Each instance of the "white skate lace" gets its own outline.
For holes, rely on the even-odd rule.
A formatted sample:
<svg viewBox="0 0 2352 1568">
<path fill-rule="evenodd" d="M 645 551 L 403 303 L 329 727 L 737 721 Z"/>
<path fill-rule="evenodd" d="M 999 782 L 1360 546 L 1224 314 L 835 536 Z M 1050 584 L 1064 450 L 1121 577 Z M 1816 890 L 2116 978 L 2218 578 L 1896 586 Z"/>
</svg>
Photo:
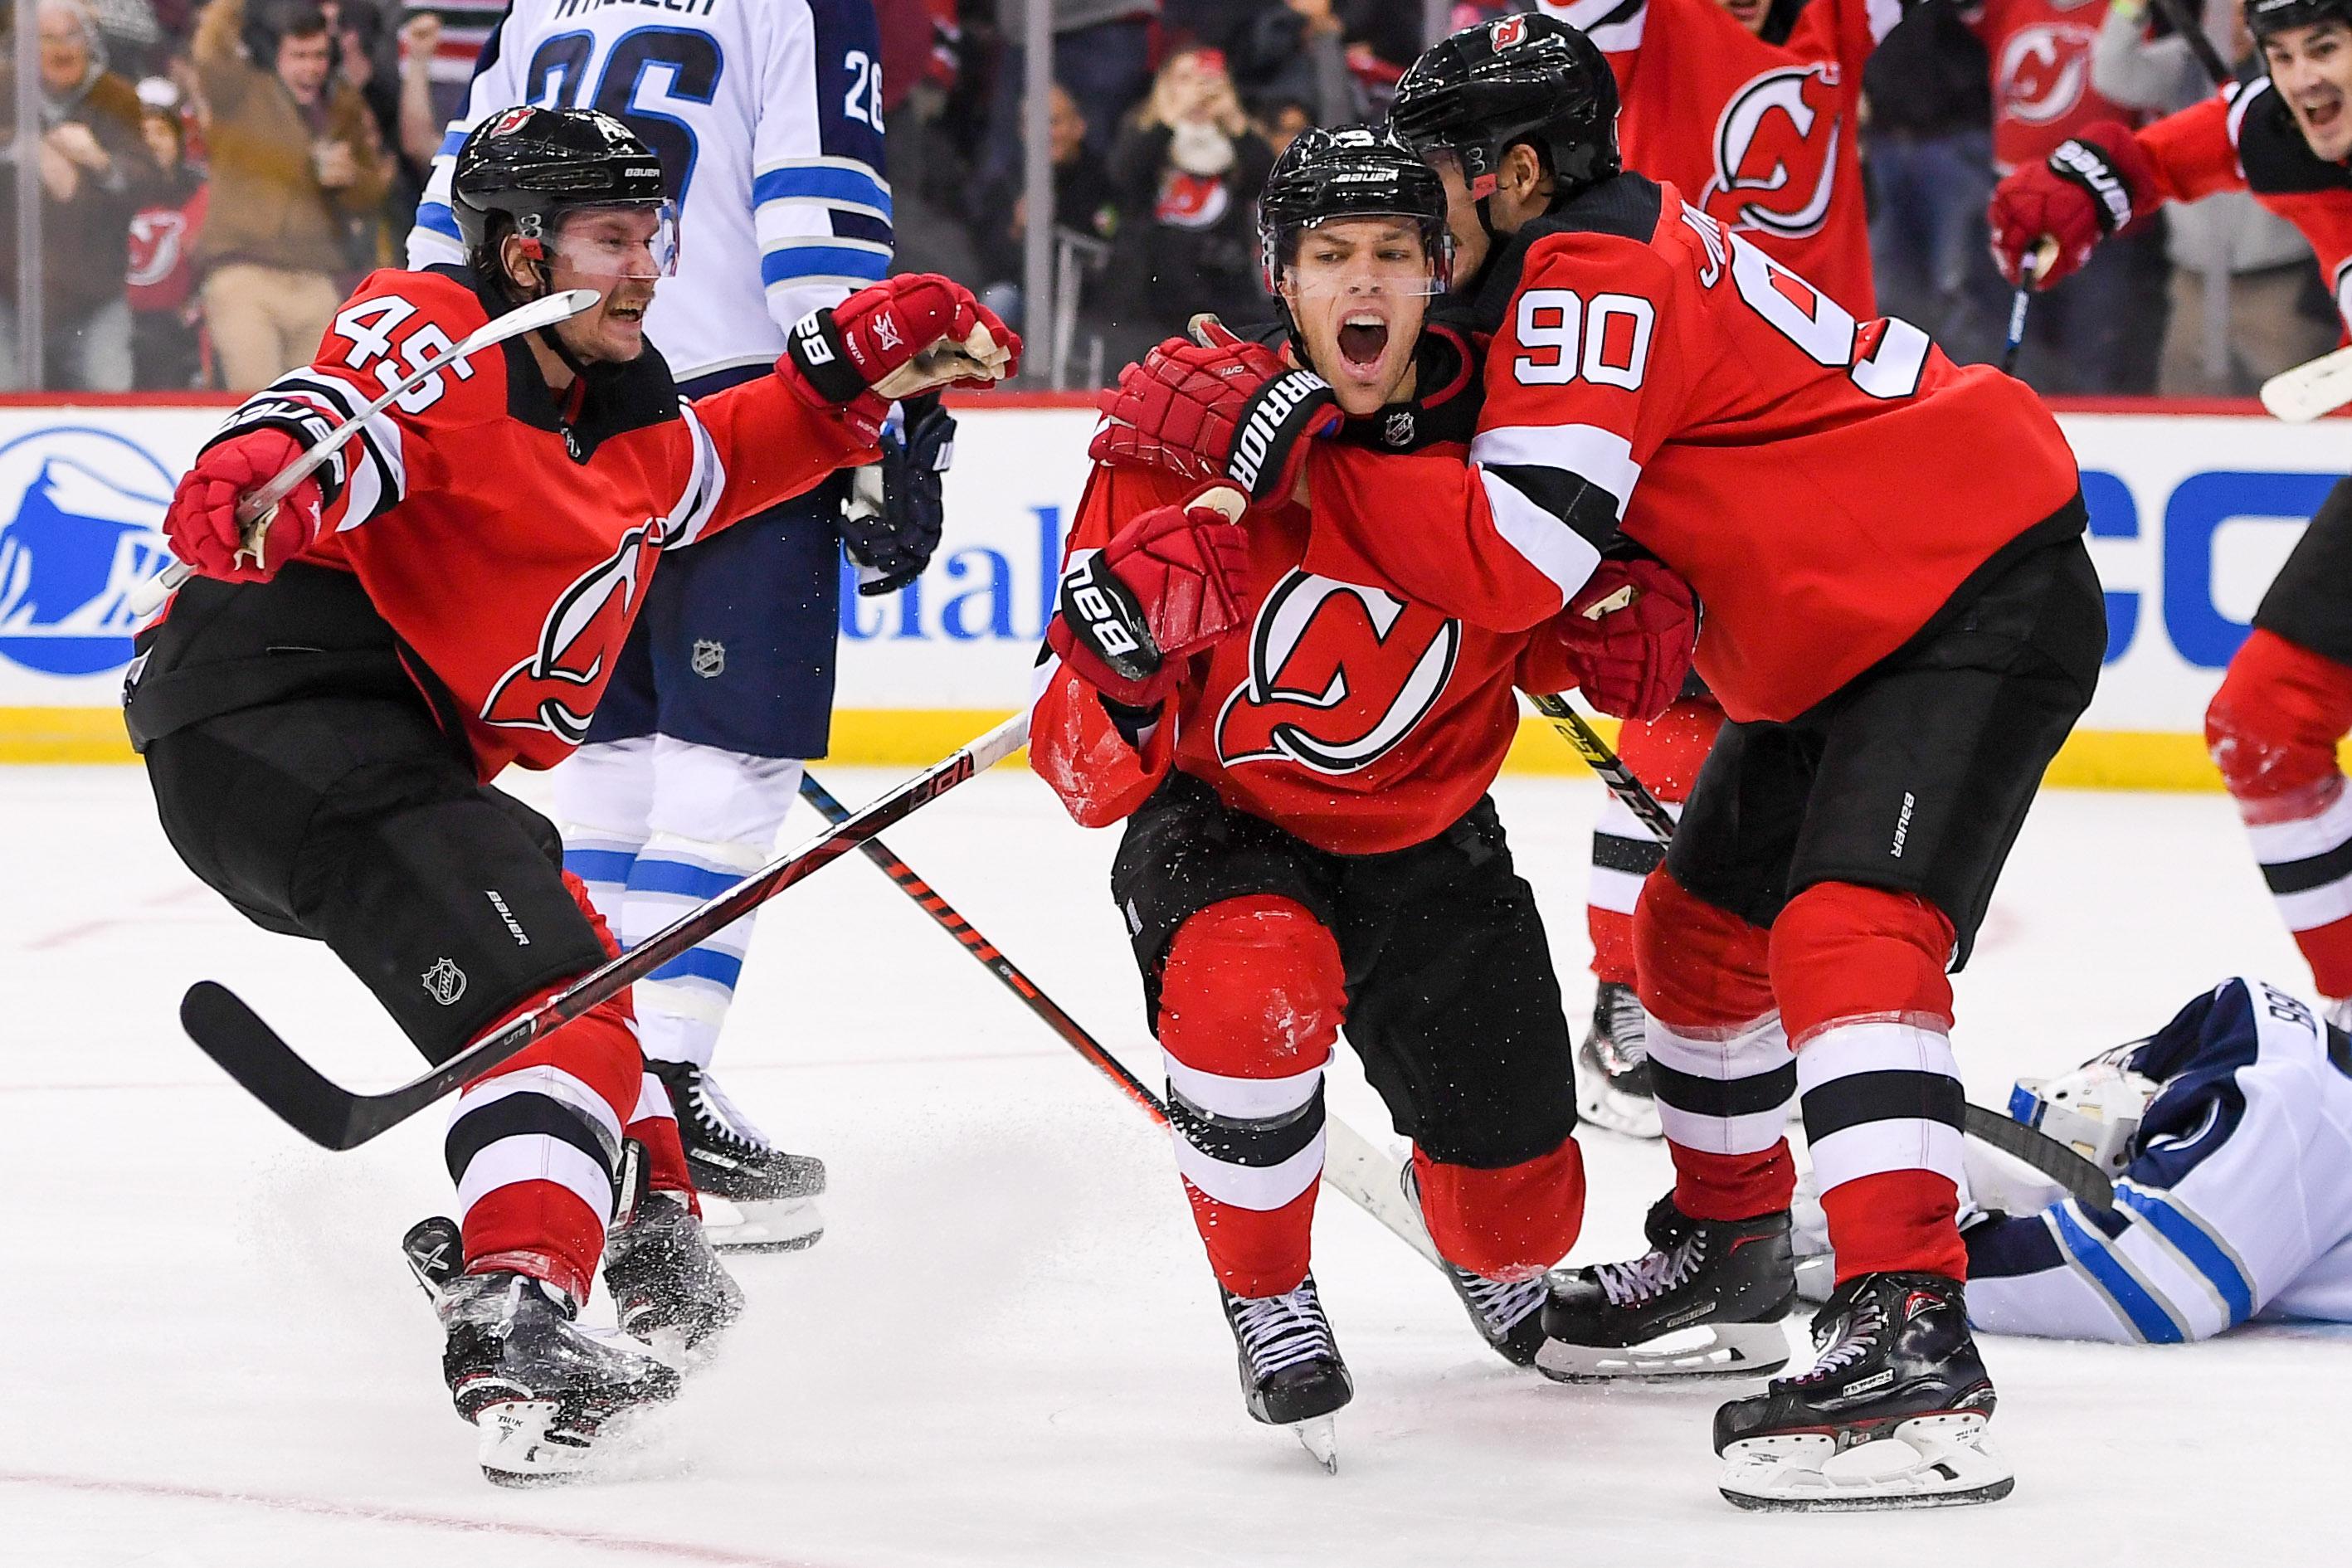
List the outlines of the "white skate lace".
<svg viewBox="0 0 2352 1568">
<path fill-rule="evenodd" d="M 1698 1233 L 1677 1246 L 1672 1252 L 1652 1252 L 1632 1262 L 1598 1265 L 1593 1271 L 1612 1306 L 1643 1305 L 1681 1286 L 1696 1274 L 1705 1256 L 1705 1233 Z"/>
<path fill-rule="evenodd" d="M 1336 1356 L 1336 1346 L 1310 1280 L 1285 1295 L 1256 1299 L 1238 1298 L 1233 1303 L 1233 1321 L 1255 1375 L 1262 1378 L 1284 1368 L 1321 1356 Z"/>
<path fill-rule="evenodd" d="M 1621 1076 L 1647 1062 L 1646 1037 L 1647 1016 L 1632 986 L 1619 987 L 1609 999 L 1604 1047 L 1612 1076 Z"/>
<path fill-rule="evenodd" d="M 707 1069 L 696 1069 L 691 1095 L 699 1121 L 723 1137 L 757 1151 L 765 1152 L 773 1148 L 762 1131 L 740 1110 Z"/>
<path fill-rule="evenodd" d="M 1836 1376 L 1872 1352 L 1886 1324 L 1884 1311 L 1876 1302 L 1866 1300 L 1858 1304 L 1851 1315 L 1841 1324 L 1836 1341 L 1822 1351 L 1813 1366 L 1793 1382 L 1806 1383 Z"/>
<path fill-rule="evenodd" d="M 1479 1315 L 1497 1334 L 1508 1332 L 1541 1307 L 1549 1292 L 1541 1277 L 1513 1282 L 1499 1281 L 1465 1272 L 1460 1274 L 1465 1294 Z"/>
</svg>

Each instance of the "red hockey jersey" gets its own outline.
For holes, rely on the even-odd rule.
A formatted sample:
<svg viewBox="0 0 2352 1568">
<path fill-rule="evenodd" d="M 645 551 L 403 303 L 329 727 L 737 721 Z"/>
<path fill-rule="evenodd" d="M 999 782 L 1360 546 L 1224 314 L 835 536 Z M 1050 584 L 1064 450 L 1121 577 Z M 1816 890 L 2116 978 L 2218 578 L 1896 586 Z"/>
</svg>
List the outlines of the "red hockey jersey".
<svg viewBox="0 0 2352 1568">
<path fill-rule="evenodd" d="M 1048 654 L 1032 718 L 1031 763 L 1082 826 L 1106 826 L 1134 811 L 1173 767 L 1208 782 L 1228 805 L 1276 823 L 1307 842 L 1340 854 L 1383 853 L 1426 841 L 1457 822 L 1490 787 L 1517 728 L 1514 688 L 1554 691 L 1574 684 L 1559 643 L 1539 626 L 1561 608 L 1549 583 L 1487 569 L 1499 542 L 1437 514 L 1400 510 L 1390 489 L 1318 485 L 1311 510 L 1291 503 L 1251 511 L 1245 626 L 1195 660 L 1155 724 L 1133 741 L 1112 722 L 1094 689 Z M 1097 549 L 1139 512 L 1182 500 L 1192 485 L 1145 470 L 1097 467 L 1081 500 L 1067 545 L 1071 553 Z M 1372 563 L 1360 543 L 1373 534 L 1413 535 L 1391 542 L 1429 594 L 1412 594 Z M 1423 447 L 1459 472 L 1466 447 L 1457 441 Z M 1373 467 L 1392 460 L 1377 442 L 1363 448 Z M 1378 431 L 1386 419 L 1358 422 Z"/>
<path fill-rule="evenodd" d="M 355 574 L 377 610 L 460 707 L 479 776 L 487 782 L 510 762 L 542 769 L 562 759 L 583 738 L 663 550 L 682 546 L 810 487 L 837 468 L 876 456 L 838 418 L 815 409 L 771 375 L 689 404 L 679 398 L 657 353 L 598 374 L 570 410 L 558 407 L 523 343 L 514 341 L 429 377 L 368 424 L 320 473 L 330 495 L 320 536 L 299 560 Z M 335 317 L 311 365 L 287 374 L 240 405 L 215 440 L 264 423 L 286 427 L 308 442 L 382 394 L 406 368 L 485 323 L 489 314 L 462 273 L 382 269 L 364 279 Z"/>
<path fill-rule="evenodd" d="M 1979 0 L 1963 10 L 1964 17 L 1984 44 L 1992 64 L 1993 151 L 1996 172 L 2003 173 L 2042 159 L 2084 125 L 2103 121 L 2132 121 L 2137 113 L 2101 96 L 2091 85 L 2091 49 L 2107 6 L 2103 0 Z"/>
<path fill-rule="evenodd" d="M 1706 605 L 1696 668 L 1735 720 L 1791 720 L 1903 644 L 2002 545 L 2067 507 L 2079 488 L 2074 456 L 2032 390 L 1989 367 L 1955 365 L 1916 327 L 1897 320 L 1859 321 L 1822 293 L 1665 187 L 1630 173 L 1595 186 L 1514 238 L 1476 285 L 1475 310 L 1496 332 L 1486 352 L 1486 402 L 1466 468 L 1435 457 L 1379 457 L 1327 442 L 1307 467 L 1318 505 L 1334 481 L 1390 499 L 1391 516 L 1359 540 L 1370 562 L 1413 592 L 1412 566 L 1397 542 L 1448 527 L 1498 544 L 1481 555 L 1481 572 L 1564 604 L 1621 531 L 1687 578 Z"/>
<path fill-rule="evenodd" d="M 1622 105 L 1617 130 L 1625 166 L 1682 190 L 1692 202 L 1816 284 L 1852 312 L 1875 314 L 1865 207 L 1856 147 L 1863 68 L 1873 48 L 1901 17 L 1901 0 L 1810 0 L 1785 45 L 1772 46 L 1751 35 L 1714 0 L 1545 0 L 1538 8 L 1586 31 L 1612 64 Z"/>
<path fill-rule="evenodd" d="M 2293 223 L 2311 245 L 2342 320 L 2352 324 L 2352 169 L 2319 159 L 2309 148 L 2287 107 L 2265 76 L 2140 129 L 2136 137 L 2156 165 L 2165 198 L 2189 202 L 2221 190 L 2248 189 L 2260 205 Z"/>
</svg>

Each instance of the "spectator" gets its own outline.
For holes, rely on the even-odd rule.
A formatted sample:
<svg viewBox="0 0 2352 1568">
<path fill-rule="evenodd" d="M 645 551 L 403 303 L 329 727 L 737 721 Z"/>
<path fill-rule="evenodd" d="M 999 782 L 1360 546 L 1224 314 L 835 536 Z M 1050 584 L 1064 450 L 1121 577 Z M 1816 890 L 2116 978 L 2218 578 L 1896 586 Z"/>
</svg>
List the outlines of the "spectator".
<svg viewBox="0 0 2352 1568">
<path fill-rule="evenodd" d="M 184 390 L 202 384 L 201 314 L 194 289 L 194 245 L 203 225 L 209 187 L 186 155 L 186 128 L 179 89 L 167 79 L 154 78 L 140 83 L 141 127 L 150 159 L 131 182 L 134 210 L 130 220 L 127 292 L 131 325 L 132 386 L 142 391 Z"/>
<path fill-rule="evenodd" d="M 129 73 L 142 72 L 159 62 L 165 45 L 164 32 L 149 0 L 86 0 L 88 13 L 94 22 L 110 68 L 129 80 Z"/>
<path fill-rule="evenodd" d="M 307 0 L 284 1 L 248 22 L 245 0 L 211 0 L 200 22 L 193 47 L 210 118 L 208 145 L 215 201 L 198 247 L 204 303 L 225 382 L 231 390 L 253 390 L 310 357 L 341 300 L 349 221 L 382 209 L 390 172 L 377 147 L 369 110 L 354 89 L 332 75 L 331 31 L 324 13 Z"/>
<path fill-rule="evenodd" d="M 1162 68 L 1145 103 L 1121 130 L 1108 163 L 1109 181 L 1122 216 L 1106 288 L 1107 304 L 1118 332 L 1110 363 L 1124 363 L 1184 326 L 1192 314 L 1212 310 L 1235 321 L 1263 308 L 1255 241 L 1254 203 L 1273 162 L 1274 152 L 1244 114 L 1220 51 L 1196 48 L 1175 55 Z"/>
<path fill-rule="evenodd" d="M 940 126 L 961 72 L 962 33 L 953 0 L 873 0 L 883 60 L 883 110 L 895 246 L 892 271 L 938 273 L 966 279 L 982 280 L 988 225 L 1003 222 L 1004 205 L 983 208 L 982 217 L 967 224 L 962 216 L 974 184 L 950 132 Z"/>
<path fill-rule="evenodd" d="M 1329 126 L 1360 122 L 1370 113 L 1367 95 L 1350 68 L 1345 26 L 1330 0 L 1284 0 L 1283 4 L 1265 6 L 1241 26 L 1231 41 L 1234 76 L 1246 97 L 1264 112 L 1267 107 L 1294 103 L 1307 105 L 1314 123 Z"/>
<path fill-rule="evenodd" d="M 2173 395 L 2249 394 L 2268 376 L 2326 351 L 2337 330 L 2332 308 L 2315 318 L 2298 307 L 2315 276 L 2310 247 L 2292 224 L 2264 210 L 2242 190 L 2167 206 L 2167 246 L 2173 266 L 2169 321 L 2163 336 L 2159 388 Z M 2096 91 L 2117 104 L 2156 115 L 2173 112 L 2210 95 L 2213 86 L 2185 39 L 2168 31 L 2157 37 L 2145 0 L 2115 0 L 2092 47 L 2092 81 Z M 2207 17 L 2204 30 L 2221 57 L 2245 68 L 2254 53 L 2238 5 L 2230 4 Z"/>
<path fill-rule="evenodd" d="M 1114 129 L 1150 83 L 1152 27 L 1160 13 L 1160 0 L 998 0 L 998 27 L 1005 45 L 999 60 L 991 116 L 990 148 L 980 173 L 983 183 L 1003 178 L 1020 165 L 1022 109 L 1025 75 L 1024 40 L 1029 4 L 1050 4 L 1055 43 L 1052 77 L 1070 92 L 1088 127 L 1087 146 L 1099 158 L 1107 153 Z"/>
<path fill-rule="evenodd" d="M 1102 163 L 1086 147 L 1086 122 L 1074 97 L 1056 85 L 1050 96 L 1051 155 L 1055 174 L 1055 220 L 1056 226 L 1105 241 L 1113 237 L 1118 222 L 1113 191 Z M 984 190 L 976 206 L 975 234 L 986 300 L 1008 321 L 1019 326 L 1022 319 L 1026 198 L 1018 184 Z"/>
<path fill-rule="evenodd" d="M 82 0 L 41 0 L 37 10 L 41 122 L 37 153 L 42 191 L 40 276 L 42 288 L 44 382 L 49 389 L 122 391 L 131 384 L 131 321 L 122 281 L 123 240 L 131 213 L 130 179 L 141 153 L 139 99 L 131 83 L 108 70 L 97 19 Z M 0 249 L 0 314 L 6 325 L 7 375 L 15 375 L 16 324 L 14 314 L 19 261 L 14 242 L 15 185 L 0 193 L 0 215 L 10 238 Z M 13 121 L 14 101 L 0 107 L 0 115 Z"/>
<path fill-rule="evenodd" d="M 420 9 L 410 15 L 398 34 L 400 93 L 396 144 L 422 190 L 432 161 L 439 151 L 447 121 L 437 105 L 434 67 L 445 29 L 436 13 Z"/>
</svg>

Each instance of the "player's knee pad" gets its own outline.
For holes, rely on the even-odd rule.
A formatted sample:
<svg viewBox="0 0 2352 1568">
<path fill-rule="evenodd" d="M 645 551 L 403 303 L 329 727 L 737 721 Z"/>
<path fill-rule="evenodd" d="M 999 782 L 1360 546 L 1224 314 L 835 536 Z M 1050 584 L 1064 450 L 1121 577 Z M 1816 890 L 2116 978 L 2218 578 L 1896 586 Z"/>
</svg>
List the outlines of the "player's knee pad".
<svg viewBox="0 0 2352 1568">
<path fill-rule="evenodd" d="M 1555 1264 L 1571 1249 L 1580 1233 L 1587 1184 L 1580 1146 L 1572 1136 L 1544 1155 L 1504 1168 L 1486 1170 L 1435 1161 L 1416 1148 L 1412 1160 L 1422 1215 L 1440 1255 L 1456 1266 L 1490 1279 L 1525 1279 Z"/>
<path fill-rule="evenodd" d="M 1953 998 L 1946 969 L 1955 943 L 1955 927 L 1942 910 L 1916 894 L 1826 881 L 1806 888 L 1789 901 L 1770 931 L 1769 973 L 1789 1040 L 1801 1051 L 1812 1034 L 1838 1021 L 1874 1017 L 1931 1021 L 1937 1030 L 1949 1030 Z"/>
<path fill-rule="evenodd" d="M 1335 937 L 1306 908 L 1276 895 L 1254 895 L 1215 902 L 1185 921 L 1171 942 L 1160 974 L 1158 1035 L 1168 1056 L 1192 1070 L 1234 1078 L 1276 1079 L 1320 1068 L 1328 1059 L 1345 1011 L 1345 973 Z"/>
<path fill-rule="evenodd" d="M 2305 805 L 2323 805 L 2341 786 L 2335 746 L 2352 725 L 2352 668 L 2257 627 L 2232 659 L 2204 719 L 2207 747 L 2228 788 L 2252 822 L 2305 816 Z"/>
<path fill-rule="evenodd" d="M 652 759 L 653 783 L 648 826 L 652 837 L 671 836 L 709 843 L 757 845 L 762 861 L 797 794 L 803 764 L 798 760 L 730 752 L 663 736 L 654 738 Z"/>
<path fill-rule="evenodd" d="M 1646 879 L 1634 916 L 1634 949 L 1641 1000 L 1652 1016 L 1680 1029 L 1705 1032 L 1748 1027 L 1771 1013 L 1775 1005 L 1769 977 L 1768 931 L 1688 892 L 1663 865 Z"/>
</svg>

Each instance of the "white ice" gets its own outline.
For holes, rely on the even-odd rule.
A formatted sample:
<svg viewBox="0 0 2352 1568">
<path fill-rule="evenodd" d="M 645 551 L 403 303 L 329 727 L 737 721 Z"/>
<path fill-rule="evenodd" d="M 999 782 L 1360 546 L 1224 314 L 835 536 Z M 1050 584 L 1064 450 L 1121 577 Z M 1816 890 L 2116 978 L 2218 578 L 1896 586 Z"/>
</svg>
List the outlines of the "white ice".
<svg viewBox="0 0 2352 1568">
<path fill-rule="evenodd" d="M 1993 1434 L 2020 1479 L 2005 1503 L 1917 1515 L 1753 1518 L 1717 1497 L 1707 1418 L 1722 1389 L 1570 1389 L 1511 1370 L 1475 1341 L 1450 1290 L 1402 1244 L 1327 1194 L 1316 1265 L 1359 1394 L 1339 1423 L 1339 1475 L 1244 1415 L 1231 1352 L 1162 1136 L 871 868 L 850 859 L 789 893 L 766 915 L 719 1065 L 736 1098 L 785 1141 L 829 1161 L 828 1235 L 813 1252 L 742 1262 L 752 1312 L 615 1481 L 519 1495 L 484 1485 L 439 1379 L 437 1334 L 395 1251 L 405 1225 L 448 1204 L 435 1114 L 348 1155 L 318 1152 L 260 1110 L 179 1036 L 173 1008 L 189 981 L 223 979 L 344 1081 L 378 1087 L 416 1070 L 406 1046 L 323 950 L 247 926 L 169 854 L 135 769 L 0 769 L 0 1563 L 36 1565 L 790 1564 L 808 1568 L 1261 1564 L 1867 1564 L 2345 1562 L 2343 1418 L 2352 1407 L 2352 1331 L 2271 1327 L 2165 1350 L 1991 1341 L 2002 1402 Z M 2222 797 L 2055 793 L 2029 823 L 1959 994 L 1958 1054 L 1976 1100 L 2155 1026 L 2192 993 L 2239 968 L 2304 981 Z M 888 837 L 923 874 L 1149 1081 L 1160 1076 L 1105 877 L 1114 837 L 1072 827 L 1036 782 L 1007 768 L 958 790 Z M 1580 890 L 1597 784 L 1513 777 L 1497 791 L 1522 868 L 1539 889 L 1579 1032 L 1591 997 Z M 1663 1149 L 1591 1133 L 1587 1258 L 1624 1256 L 1669 1172 Z M 1361 1129 L 1386 1133 L 1376 1100 L 1343 1073 L 1333 1104 Z M 844 799 L 868 797 L 889 774 L 827 772 Z"/>
</svg>

